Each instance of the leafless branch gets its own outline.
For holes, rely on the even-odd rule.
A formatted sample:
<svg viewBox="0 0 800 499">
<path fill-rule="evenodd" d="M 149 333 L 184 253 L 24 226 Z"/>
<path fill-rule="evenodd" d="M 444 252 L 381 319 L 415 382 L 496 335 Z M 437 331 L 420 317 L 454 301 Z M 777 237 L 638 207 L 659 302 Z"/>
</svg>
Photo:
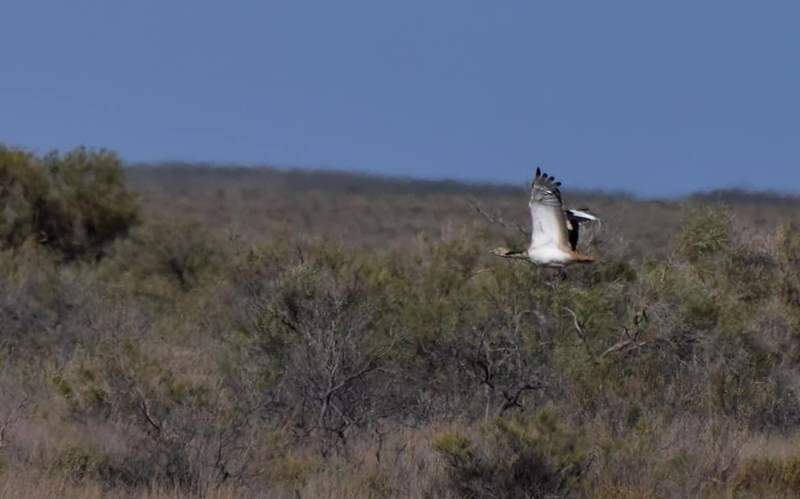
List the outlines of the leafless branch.
<svg viewBox="0 0 800 499">
<path fill-rule="evenodd" d="M 515 230 L 522 234 L 526 239 L 530 237 L 530 233 L 518 224 L 508 222 L 498 216 L 494 216 L 483 210 L 477 202 L 472 200 L 468 201 L 473 208 L 474 209 L 489 222 L 493 224 L 498 225 L 506 229 Z"/>
<path fill-rule="evenodd" d="M 563 307 L 572 317 L 577 336 L 578 336 L 586 351 L 593 363 L 597 363 L 596 357 L 594 353 L 591 349 L 586 339 L 582 326 L 579 321 L 574 311 L 567 307 Z"/>
<path fill-rule="evenodd" d="M 514 390 L 503 391 L 503 394 L 505 401 L 500 411 L 500 415 L 502 415 L 508 410 L 514 408 L 523 408 L 519 400 L 525 391 L 531 391 L 544 388 L 543 384 L 539 382 L 535 382 L 533 383 L 527 383 L 515 388 Z"/>
<path fill-rule="evenodd" d="M 155 431 L 156 436 L 160 435 L 162 430 L 162 426 L 158 423 L 152 415 L 149 405 L 146 398 L 141 390 L 137 390 L 138 395 L 140 400 L 138 402 L 139 408 L 145 420 Z"/>
<path fill-rule="evenodd" d="M 633 325 L 634 329 L 632 333 L 627 326 L 622 326 L 622 331 L 623 339 L 606 349 L 600 356 L 602 358 L 606 357 L 614 353 L 621 352 L 625 354 L 644 347 L 660 340 L 656 339 L 650 340 L 638 340 L 642 330 L 641 326 L 649 320 L 645 309 L 640 312 L 635 314 L 633 321 Z"/>
<path fill-rule="evenodd" d="M 649 345 L 651 342 L 647 340 L 637 341 L 632 339 L 628 340 L 623 340 L 618 342 L 607 349 L 600 355 L 601 359 L 611 354 L 618 352 L 622 352 L 627 353 L 631 351 L 636 350 L 645 346 Z"/>
<path fill-rule="evenodd" d="M 30 401 L 28 397 L 25 397 L 12 409 L 0 423 L 0 450 L 4 447 L 6 443 L 5 439 L 8 430 L 22 418 L 22 414 L 25 409 L 30 406 Z"/>
</svg>

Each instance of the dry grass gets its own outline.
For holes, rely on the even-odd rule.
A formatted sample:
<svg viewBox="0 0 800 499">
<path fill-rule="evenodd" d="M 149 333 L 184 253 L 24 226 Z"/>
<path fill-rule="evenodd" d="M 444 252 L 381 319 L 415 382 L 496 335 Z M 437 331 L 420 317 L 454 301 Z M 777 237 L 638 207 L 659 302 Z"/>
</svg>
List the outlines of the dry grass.
<svg viewBox="0 0 800 499">
<path fill-rule="evenodd" d="M 286 499 L 322 497 L 339 498 L 390 498 L 405 499 L 431 497 L 431 493 L 443 498 L 451 497 L 440 482 L 444 479 L 441 459 L 433 450 L 430 444 L 432 437 L 447 427 L 437 425 L 429 428 L 394 432 L 377 440 L 359 442 L 353 445 L 348 455 L 322 459 L 312 451 L 296 450 L 271 463 L 265 484 L 260 487 L 224 486 L 215 487 L 203 493 L 202 497 L 210 499 L 243 498 Z M 109 490 L 104 484 L 86 480 L 76 481 L 68 477 L 58 477 L 58 471 L 30 473 L 9 470 L 0 474 L 0 497 L 13 499 L 59 497 L 79 499 L 108 498 L 131 499 L 180 499 L 198 496 L 178 489 L 170 490 L 156 484 L 133 490 L 117 489 Z"/>
</svg>

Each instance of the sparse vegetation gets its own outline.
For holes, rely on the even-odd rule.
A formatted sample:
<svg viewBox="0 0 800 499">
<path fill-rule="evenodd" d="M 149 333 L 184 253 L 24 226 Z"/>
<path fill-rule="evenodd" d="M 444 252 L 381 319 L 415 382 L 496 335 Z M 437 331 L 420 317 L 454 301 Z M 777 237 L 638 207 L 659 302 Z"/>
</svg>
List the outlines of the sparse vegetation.
<svg viewBox="0 0 800 499">
<path fill-rule="evenodd" d="M 590 192 L 567 197 L 577 206 L 590 205 L 606 222 L 586 239 L 599 264 L 568 270 L 564 281 L 548 270 L 492 258 L 487 251 L 498 244 L 524 245 L 513 224 L 527 225 L 524 189 L 386 180 L 341 174 L 176 166 L 122 168 L 113 153 L 81 149 L 42 157 L 3 146 L 0 159 L 0 497 L 367 497 L 371 498 L 656 497 L 792 497 L 800 481 L 797 446 L 800 421 L 800 235 L 794 225 L 800 200 L 736 193 L 706 194 L 680 201 L 648 201 Z M 510 223 L 500 227 L 475 213 L 470 201 Z"/>
</svg>

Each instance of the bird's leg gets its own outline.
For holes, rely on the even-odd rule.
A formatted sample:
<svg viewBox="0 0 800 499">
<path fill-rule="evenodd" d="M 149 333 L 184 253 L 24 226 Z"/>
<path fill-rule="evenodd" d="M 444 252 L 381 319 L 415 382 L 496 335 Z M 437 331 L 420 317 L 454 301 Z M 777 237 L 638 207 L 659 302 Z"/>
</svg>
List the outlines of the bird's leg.
<svg viewBox="0 0 800 499">
<path fill-rule="evenodd" d="M 568 275 L 566 271 L 563 267 L 559 269 L 559 277 L 561 281 L 563 281 L 567 280 L 568 276 Z"/>
</svg>

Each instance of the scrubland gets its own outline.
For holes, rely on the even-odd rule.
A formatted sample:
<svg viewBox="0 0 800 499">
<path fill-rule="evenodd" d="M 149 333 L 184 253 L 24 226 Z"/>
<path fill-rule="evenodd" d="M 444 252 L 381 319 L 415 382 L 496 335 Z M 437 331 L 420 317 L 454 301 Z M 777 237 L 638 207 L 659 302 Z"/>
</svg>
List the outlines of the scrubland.
<svg viewBox="0 0 800 499">
<path fill-rule="evenodd" d="M 114 153 L 81 149 L 42 156 L 2 146 L 0 162 L 0 497 L 262 498 L 794 497 L 800 488 L 800 239 L 796 226 L 799 198 L 724 190 L 675 200 L 643 200 L 624 194 L 564 191 L 568 205 L 591 208 L 604 222 L 585 231 L 581 250 L 598 258 L 598 264 L 558 272 L 491 257 L 494 245 L 525 246 L 527 188 L 376 178 L 340 173 L 184 165 L 122 166 Z"/>
</svg>

